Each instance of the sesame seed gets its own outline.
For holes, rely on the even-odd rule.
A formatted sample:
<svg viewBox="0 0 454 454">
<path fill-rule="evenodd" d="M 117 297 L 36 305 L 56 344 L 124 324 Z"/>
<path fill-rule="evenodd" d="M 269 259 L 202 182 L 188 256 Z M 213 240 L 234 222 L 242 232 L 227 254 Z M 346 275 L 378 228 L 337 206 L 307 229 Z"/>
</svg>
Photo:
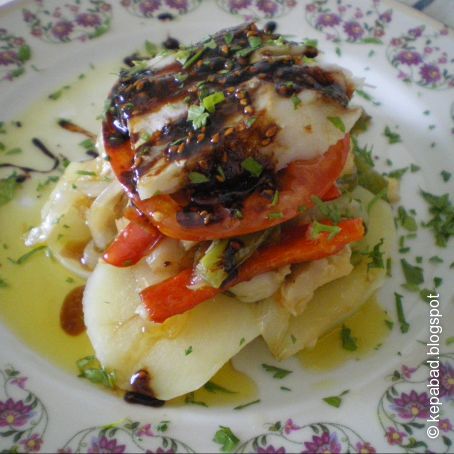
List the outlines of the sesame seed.
<svg viewBox="0 0 454 454">
<path fill-rule="evenodd" d="M 273 125 L 266 130 L 265 135 L 266 137 L 270 138 L 276 135 L 278 129 L 276 125 Z"/>
</svg>

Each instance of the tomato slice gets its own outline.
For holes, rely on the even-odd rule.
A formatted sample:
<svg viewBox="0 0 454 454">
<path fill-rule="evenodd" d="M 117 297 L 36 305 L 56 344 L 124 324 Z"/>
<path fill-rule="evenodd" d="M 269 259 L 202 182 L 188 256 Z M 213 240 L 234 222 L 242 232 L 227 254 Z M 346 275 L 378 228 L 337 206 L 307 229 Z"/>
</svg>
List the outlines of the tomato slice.
<svg viewBox="0 0 454 454">
<path fill-rule="evenodd" d="M 298 215 L 301 209 L 313 206 L 312 196 L 323 198 L 328 191 L 332 191 L 332 187 L 342 171 L 350 148 L 350 138 L 347 134 L 343 139 L 334 145 L 324 154 L 316 159 L 295 161 L 291 163 L 278 174 L 279 194 L 279 200 L 274 205 L 268 200 L 259 194 L 255 193 L 246 198 L 241 211 L 242 215 L 240 219 L 232 216 L 228 209 L 224 209 L 224 216 L 220 221 L 205 225 L 191 227 L 183 226 L 177 221 L 177 214 L 182 208 L 176 200 L 169 195 L 158 195 L 143 201 L 136 201 L 137 206 L 156 226 L 165 235 L 177 239 L 197 241 L 240 236 L 263 230 L 284 222 Z"/>
</svg>

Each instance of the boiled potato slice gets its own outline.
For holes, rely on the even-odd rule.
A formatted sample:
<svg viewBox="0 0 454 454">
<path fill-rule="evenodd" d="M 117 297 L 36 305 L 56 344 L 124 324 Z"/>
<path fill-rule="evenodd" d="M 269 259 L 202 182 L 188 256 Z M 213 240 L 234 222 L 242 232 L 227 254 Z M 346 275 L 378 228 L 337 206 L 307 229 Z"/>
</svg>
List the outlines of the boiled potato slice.
<svg viewBox="0 0 454 454">
<path fill-rule="evenodd" d="M 156 324 L 143 319 L 137 313 L 140 306 L 139 290 L 133 268 L 116 268 L 100 262 L 88 280 L 84 296 L 84 314 L 88 333 L 98 358 L 105 367 L 116 370 L 118 375 L 118 386 L 123 389 L 130 389 L 129 381 L 132 375 L 141 369 L 146 369 L 150 375 L 150 386 L 157 398 L 167 400 L 199 388 L 205 383 L 233 356 L 249 342 L 260 334 L 252 305 L 240 303 L 229 297 L 221 296 L 202 304 L 185 314 L 173 317 L 162 324 Z"/>
<path fill-rule="evenodd" d="M 296 317 L 291 316 L 285 317 L 284 308 L 280 307 L 277 302 L 268 300 L 258 306 L 261 322 L 261 332 L 271 351 L 279 359 L 285 359 L 295 354 L 301 349 L 314 346 L 319 337 L 333 328 L 351 315 L 381 286 L 385 276 L 385 269 L 379 268 L 368 269 L 368 258 L 364 257 L 349 275 L 331 282 L 318 289 L 302 314 Z M 377 200 L 370 206 L 367 233 L 362 243 L 372 249 L 383 237 L 384 241 L 382 248 L 384 263 L 391 254 L 395 239 L 395 228 L 391 209 L 388 203 L 381 200 Z M 353 197 L 361 200 L 362 206 L 367 207 L 374 197 L 371 193 L 359 187 L 353 192 Z M 275 320 L 271 317 L 270 306 L 274 303 Z M 285 322 L 288 326 L 284 330 Z"/>
</svg>

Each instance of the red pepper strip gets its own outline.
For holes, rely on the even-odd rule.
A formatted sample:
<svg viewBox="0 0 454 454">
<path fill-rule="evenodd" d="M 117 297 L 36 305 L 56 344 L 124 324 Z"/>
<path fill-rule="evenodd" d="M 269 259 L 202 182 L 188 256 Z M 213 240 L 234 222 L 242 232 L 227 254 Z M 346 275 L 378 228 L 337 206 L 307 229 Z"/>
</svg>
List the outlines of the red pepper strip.
<svg viewBox="0 0 454 454">
<path fill-rule="evenodd" d="M 183 313 L 187 311 L 238 283 L 249 280 L 258 275 L 286 265 L 315 260 L 334 254 L 350 243 L 361 240 L 364 235 L 364 227 L 362 219 L 353 219 L 340 222 L 338 226 L 342 229 L 334 238 L 329 239 L 329 234 L 325 232 L 321 233 L 315 238 L 311 238 L 312 228 L 306 225 L 297 227 L 285 232 L 283 240 L 279 244 L 268 246 L 257 252 L 242 265 L 236 278 L 226 286 L 218 289 L 209 287 L 196 290 L 189 289 L 193 273 L 192 269 L 186 269 L 176 276 L 153 286 L 147 288 L 141 292 L 141 299 L 146 308 L 150 320 L 161 323 L 171 316 Z"/>
<path fill-rule="evenodd" d="M 162 237 L 161 233 L 152 225 L 145 226 L 136 222 L 131 221 L 121 232 L 108 248 L 103 257 L 106 262 L 117 267 L 127 267 L 135 264 L 143 257 L 149 253 L 158 243 Z"/>
</svg>

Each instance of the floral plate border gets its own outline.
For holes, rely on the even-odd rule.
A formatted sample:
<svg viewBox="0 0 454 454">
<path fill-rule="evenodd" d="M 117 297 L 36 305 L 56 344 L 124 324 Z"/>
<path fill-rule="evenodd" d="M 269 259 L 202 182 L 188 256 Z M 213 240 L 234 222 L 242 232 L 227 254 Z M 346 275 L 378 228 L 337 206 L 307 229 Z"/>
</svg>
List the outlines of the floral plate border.
<svg viewBox="0 0 454 454">
<path fill-rule="evenodd" d="M 318 405 L 312 413 L 303 412 L 298 406 L 287 405 L 283 410 L 249 409 L 240 423 L 236 415 L 222 413 L 209 423 L 204 418 L 201 428 L 189 433 L 187 413 L 181 415 L 128 409 L 108 396 L 100 396 L 91 388 L 68 379 L 65 373 L 51 368 L 53 378 L 49 382 L 49 366 L 18 343 L 5 328 L 0 334 L 3 341 L 12 347 L 0 352 L 0 448 L 6 451 L 113 452 L 195 452 L 221 450 L 267 453 L 304 452 L 421 452 L 426 451 L 449 452 L 453 443 L 454 353 L 441 353 L 439 370 L 440 398 L 444 406 L 436 423 L 439 435 L 435 440 L 428 439 L 426 420 L 430 411 L 430 396 L 426 385 L 428 366 L 422 359 L 426 354 L 424 348 L 426 333 L 420 331 L 398 365 L 392 362 L 387 373 L 368 384 L 374 391 L 358 382 L 353 400 L 342 404 L 342 409 Z M 327 0 L 307 1 L 273 0 L 219 0 L 215 2 L 180 0 L 123 0 L 117 3 L 99 0 L 76 0 L 64 4 L 51 0 L 33 0 L 20 9 L 6 10 L 0 21 L 0 89 L 10 89 L 18 81 L 33 78 L 43 52 L 64 52 L 64 46 L 86 45 L 114 33 L 119 19 L 126 15 L 139 26 L 167 24 L 169 28 L 214 13 L 223 25 L 244 19 L 277 20 L 280 25 L 292 22 L 295 17 L 304 22 L 303 33 L 322 41 L 325 48 L 340 58 L 358 51 L 366 62 L 365 72 L 379 64 L 388 64 L 387 71 L 403 91 L 407 90 L 434 106 L 442 97 L 431 101 L 432 92 L 442 93 L 454 87 L 452 35 L 447 28 L 392 1 Z M 361 94 L 372 110 L 380 108 L 381 100 L 365 91 Z M 452 128 L 452 102 L 447 110 L 436 112 L 449 120 L 442 120 Z M 428 135 L 435 126 L 431 119 L 432 112 L 424 111 L 420 115 L 428 118 Z M 82 410 L 83 416 L 60 406 L 62 395 L 67 407 Z M 19 27 L 13 27 L 5 17 L 21 22 Z M 389 342 L 402 342 L 402 336 L 395 335 Z M 77 388 L 74 396 L 64 394 L 72 387 Z M 363 411 L 367 413 L 367 425 L 359 415 Z M 451 294 L 447 285 L 441 287 L 445 295 Z M 434 137 L 432 144 L 435 149 L 439 146 Z M 453 320 L 451 311 L 444 320 Z M 202 414 L 196 409 L 195 419 Z M 123 417 L 127 412 L 135 415 Z"/>
</svg>

